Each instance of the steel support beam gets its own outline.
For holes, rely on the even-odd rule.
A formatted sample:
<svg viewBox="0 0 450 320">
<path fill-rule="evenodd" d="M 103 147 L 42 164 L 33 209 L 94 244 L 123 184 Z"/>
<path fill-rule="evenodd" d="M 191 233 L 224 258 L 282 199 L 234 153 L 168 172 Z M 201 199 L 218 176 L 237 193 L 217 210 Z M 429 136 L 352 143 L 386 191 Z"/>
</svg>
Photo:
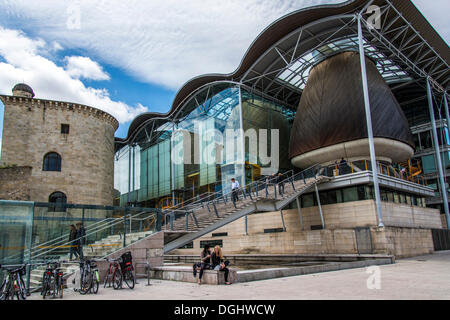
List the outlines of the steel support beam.
<svg viewBox="0 0 450 320">
<path fill-rule="evenodd" d="M 315 184 L 314 187 L 315 187 L 315 191 L 318 205 L 319 209 L 320 215 L 322 226 L 323 229 L 325 229 L 325 224 L 324 220 L 323 213 L 321 205 L 320 198 L 317 186 L 317 184 Z"/>
<path fill-rule="evenodd" d="M 302 215 L 301 210 L 301 205 L 299 199 L 299 197 L 297 197 L 296 200 L 298 211 L 300 223 L 302 231 L 304 231 L 304 227 Z"/>
<path fill-rule="evenodd" d="M 365 53 L 363 40 L 361 18 L 361 14 L 358 17 L 358 30 L 359 50 L 361 63 L 362 83 L 364 95 L 365 107 L 366 118 L 370 152 L 371 162 L 373 175 L 375 195 L 376 207 L 378 218 L 378 226 L 383 227 L 381 201 L 379 185 L 375 151 L 372 124 L 370 102 L 369 97 L 369 93 L 366 70 Z"/>
<path fill-rule="evenodd" d="M 443 202 L 444 209 L 447 221 L 447 228 L 450 229 L 449 208 L 448 204 L 447 189 L 445 185 L 445 180 L 443 170 L 440 150 L 437 131 L 435 120 L 434 110 L 433 105 L 433 98 L 431 86 L 429 79 L 427 77 L 427 92 L 429 108 L 430 115 L 430 119 L 432 126 L 434 144 L 436 160 L 438 168 L 441 191 Z"/>
<path fill-rule="evenodd" d="M 245 216 L 245 235 L 248 235 L 248 218 L 249 217 Z"/>
<path fill-rule="evenodd" d="M 283 215 L 283 211 L 281 209 L 280 211 L 280 215 L 282 223 L 283 231 L 286 232 L 286 228 L 284 219 Z"/>
</svg>

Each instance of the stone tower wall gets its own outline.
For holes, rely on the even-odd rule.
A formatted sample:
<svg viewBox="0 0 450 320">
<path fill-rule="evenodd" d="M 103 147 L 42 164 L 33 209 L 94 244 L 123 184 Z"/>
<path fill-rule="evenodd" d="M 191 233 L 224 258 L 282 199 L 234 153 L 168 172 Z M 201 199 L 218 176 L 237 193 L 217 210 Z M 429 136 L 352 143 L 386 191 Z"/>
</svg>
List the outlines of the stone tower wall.
<svg viewBox="0 0 450 320">
<path fill-rule="evenodd" d="M 2 162 L 9 165 L 28 166 L 33 167 L 32 174 L 31 201 L 48 202 L 50 195 L 54 192 L 59 191 L 66 194 L 68 203 L 81 204 L 112 205 L 113 200 L 114 168 L 114 134 L 118 126 L 117 120 L 107 113 L 97 109 L 83 105 L 29 98 L 10 96 L 0 96 L 5 106 L 2 148 Z M 56 152 L 62 157 L 61 172 L 43 171 L 44 156 L 50 152 Z M 70 124 L 69 134 L 61 134 L 61 124 Z"/>
</svg>

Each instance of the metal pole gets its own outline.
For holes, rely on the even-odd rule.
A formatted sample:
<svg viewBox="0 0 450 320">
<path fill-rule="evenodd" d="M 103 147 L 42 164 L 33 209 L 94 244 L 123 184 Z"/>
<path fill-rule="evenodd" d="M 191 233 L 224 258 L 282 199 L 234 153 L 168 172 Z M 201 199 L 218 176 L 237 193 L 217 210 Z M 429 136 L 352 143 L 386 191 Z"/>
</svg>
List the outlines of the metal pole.
<svg viewBox="0 0 450 320">
<path fill-rule="evenodd" d="M 286 228 L 284 219 L 283 215 L 283 211 L 281 210 L 280 209 L 280 214 L 282 222 L 283 227 L 283 231 L 286 232 Z"/>
<path fill-rule="evenodd" d="M 320 198 L 317 186 L 317 184 L 314 184 L 315 188 L 316 196 L 318 204 L 320 215 L 322 226 L 323 229 L 325 229 L 325 224 L 324 220 L 323 213 L 320 201 Z"/>
<path fill-rule="evenodd" d="M 434 143 L 435 153 L 438 169 L 441 188 L 441 191 L 443 202 L 447 223 L 447 228 L 450 229 L 449 208 L 448 204 L 447 189 L 445 185 L 445 182 L 443 170 L 441 158 L 440 147 L 439 145 L 437 131 L 433 106 L 433 99 L 431 86 L 428 77 L 427 79 L 427 93 L 429 108 L 431 124 L 432 124 Z"/>
<path fill-rule="evenodd" d="M 248 218 L 249 217 L 245 216 L 245 235 L 248 235 Z"/>
<path fill-rule="evenodd" d="M 382 216 L 381 200 L 380 193 L 376 160 L 376 155 L 375 151 L 372 124 L 370 104 L 369 93 L 366 70 L 365 54 L 364 49 L 362 31 L 361 18 L 363 18 L 359 14 L 358 19 L 358 29 L 359 49 L 361 65 L 361 72 L 364 97 L 366 118 L 370 152 L 371 161 L 374 184 L 375 196 L 376 205 L 378 218 L 378 227 L 384 227 Z"/>
<path fill-rule="evenodd" d="M 241 138 L 242 147 L 241 145 L 242 161 L 242 181 L 241 185 L 242 189 L 244 187 L 246 183 L 245 174 L 245 137 L 244 133 L 243 114 L 242 95 L 241 87 L 239 84 L 239 95 L 240 115 L 240 123 L 241 135 L 243 135 L 239 138 Z"/>
<path fill-rule="evenodd" d="M 303 220 L 301 212 L 301 206 L 300 201 L 298 196 L 296 199 L 296 200 L 298 211 L 300 222 L 301 227 L 302 231 L 304 231 L 304 227 Z"/>
<path fill-rule="evenodd" d="M 175 206 L 175 174 L 174 161 L 172 160 L 174 145 L 174 140 L 175 124 L 176 123 L 172 122 L 172 126 L 171 145 L 171 171 L 172 197 L 172 206 Z"/>
<path fill-rule="evenodd" d="M 128 153 L 129 163 L 128 180 L 128 188 L 127 201 L 127 205 L 125 206 L 129 206 L 130 202 L 131 183 L 131 147 L 132 146 L 128 145 Z"/>
<path fill-rule="evenodd" d="M 450 132 L 450 118 L 448 106 L 447 94 L 444 91 L 444 106 L 446 118 L 448 132 Z"/>
</svg>

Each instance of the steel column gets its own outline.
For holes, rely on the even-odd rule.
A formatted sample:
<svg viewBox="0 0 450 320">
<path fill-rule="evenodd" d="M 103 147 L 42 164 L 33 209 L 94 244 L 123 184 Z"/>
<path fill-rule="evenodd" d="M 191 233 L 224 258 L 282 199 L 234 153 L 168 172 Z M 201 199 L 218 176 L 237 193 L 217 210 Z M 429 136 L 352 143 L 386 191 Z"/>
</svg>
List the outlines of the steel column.
<svg viewBox="0 0 450 320">
<path fill-rule="evenodd" d="M 433 99 L 431 85 L 428 77 L 427 80 L 427 93 L 429 108 L 430 116 L 430 120 L 432 125 L 435 154 L 438 168 L 441 191 L 443 201 L 444 209 L 447 220 L 447 228 L 450 228 L 449 210 L 447 193 L 447 189 L 445 185 L 445 181 L 441 158 L 440 148 L 439 144 L 434 112 L 433 105 Z"/>
<path fill-rule="evenodd" d="M 130 200 L 131 184 L 131 145 L 128 145 L 129 150 L 128 151 L 129 164 L 128 177 L 128 187 L 127 202 L 127 206 L 131 205 L 130 204 Z"/>
<path fill-rule="evenodd" d="M 280 214 L 282 222 L 283 227 L 283 231 L 286 232 L 286 228 L 284 219 L 283 215 L 283 211 L 281 210 L 280 209 Z"/>
<path fill-rule="evenodd" d="M 323 229 L 325 229 L 325 224 L 324 220 L 323 213 L 321 205 L 320 198 L 317 186 L 317 184 L 315 184 L 315 189 L 317 201 L 319 209 L 320 215 L 322 226 Z"/>
<path fill-rule="evenodd" d="M 242 147 L 241 145 L 242 161 L 242 179 L 241 186 L 243 189 L 246 184 L 245 173 L 245 137 L 244 133 L 243 114 L 242 95 L 241 85 L 239 85 L 239 95 L 240 115 L 240 119 L 241 139 Z"/>
<path fill-rule="evenodd" d="M 447 95 L 444 91 L 444 106 L 446 118 L 448 131 L 450 132 L 450 119 L 448 105 Z"/>
<path fill-rule="evenodd" d="M 299 199 L 299 197 L 297 197 L 296 200 L 298 211 L 300 223 L 302 231 L 304 231 L 304 227 L 302 215 L 301 210 L 301 205 Z"/>
<path fill-rule="evenodd" d="M 375 151 L 372 124 L 370 104 L 369 93 L 366 70 L 365 54 L 363 40 L 361 20 L 361 14 L 358 17 L 358 30 L 359 50 L 361 63 L 362 83 L 364 95 L 367 129 L 369 141 L 370 154 L 371 160 L 374 185 L 376 206 L 378 218 L 378 226 L 383 227 L 381 201 L 379 185 L 377 168 L 376 161 L 376 155 Z"/>
<path fill-rule="evenodd" d="M 245 219 L 245 235 L 248 235 L 248 218 L 246 214 Z"/>
</svg>

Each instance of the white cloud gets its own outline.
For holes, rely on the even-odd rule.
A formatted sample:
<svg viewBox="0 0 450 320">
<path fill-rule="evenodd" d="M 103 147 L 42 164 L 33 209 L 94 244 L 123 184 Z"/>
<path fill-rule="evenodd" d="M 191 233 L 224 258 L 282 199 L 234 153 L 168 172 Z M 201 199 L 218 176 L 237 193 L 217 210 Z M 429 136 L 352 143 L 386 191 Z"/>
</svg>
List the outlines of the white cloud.
<svg viewBox="0 0 450 320">
<path fill-rule="evenodd" d="M 72 56 L 70 57 L 66 57 L 65 59 L 67 63 L 66 68 L 67 73 L 71 76 L 78 79 L 81 78 L 95 80 L 110 80 L 109 75 L 103 71 L 101 66 L 97 62 L 93 61 L 88 57 L 76 56 Z"/>
<path fill-rule="evenodd" d="M 125 1 L 117 0 L 99 1 L 77 0 L 42 0 L 38 1 L 20 0 L 2 0 L 0 4 L 0 21 L 34 32 L 47 41 L 56 41 L 65 48 L 77 48 L 89 53 L 90 58 L 118 67 L 141 81 L 162 85 L 175 90 L 191 78 L 206 73 L 231 73 L 237 68 L 245 52 L 252 42 L 270 23 L 286 14 L 298 9 L 320 4 L 345 2 L 342 0 L 229 0 L 225 1 L 205 0 L 154 0 L 150 1 L 134 0 Z M 450 38 L 450 23 L 445 14 L 450 8 L 449 0 L 412 0 L 446 40 Z"/>
<path fill-rule="evenodd" d="M 255 38 L 271 23 L 285 14 L 301 8 L 319 4 L 343 2 L 345 0 L 243 0 L 216 1 L 212 0 L 156 0 L 148 1 L 134 0 L 124 1 L 118 0 L 98 1 L 40 0 L 39 2 L 26 0 L 4 0 L 0 6 L 0 17 L 8 18 L 15 23 L 20 24 L 48 40 L 57 41 L 67 48 L 81 48 L 98 60 L 118 67 L 142 81 L 158 84 L 177 90 L 183 83 L 196 76 L 207 73 L 231 73 L 237 68 L 245 52 Z"/>
<path fill-rule="evenodd" d="M 46 56 L 50 50 L 55 48 L 54 44 L 49 44 L 41 39 L 31 39 L 18 30 L 6 29 L 0 26 L 0 57 L 5 61 L 0 63 L 0 92 L 4 94 L 10 94 L 13 85 L 24 80 L 34 89 L 37 98 L 74 102 L 84 104 L 98 108 L 107 112 L 114 116 L 122 123 L 128 122 L 141 113 L 149 110 L 139 103 L 135 108 L 130 106 L 123 102 L 115 101 L 110 98 L 109 93 L 106 89 L 97 89 L 85 86 L 80 77 L 92 79 L 109 79 L 109 77 L 96 62 L 84 57 L 68 57 L 67 69 L 57 65 Z"/>
</svg>

